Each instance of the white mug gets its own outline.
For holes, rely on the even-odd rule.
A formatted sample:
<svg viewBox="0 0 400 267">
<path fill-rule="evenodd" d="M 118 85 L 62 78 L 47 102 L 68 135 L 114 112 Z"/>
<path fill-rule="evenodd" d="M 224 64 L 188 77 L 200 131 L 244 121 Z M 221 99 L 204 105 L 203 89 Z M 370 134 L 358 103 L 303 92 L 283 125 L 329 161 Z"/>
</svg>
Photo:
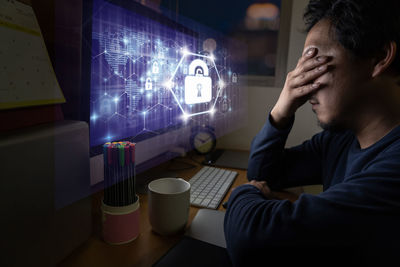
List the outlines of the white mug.
<svg viewBox="0 0 400 267">
<path fill-rule="evenodd" d="M 154 231 L 162 235 L 173 235 L 184 229 L 188 220 L 190 204 L 190 184 L 186 181 L 180 178 L 163 178 L 152 181 L 148 185 L 148 204 L 149 220 L 153 230 Z"/>
</svg>

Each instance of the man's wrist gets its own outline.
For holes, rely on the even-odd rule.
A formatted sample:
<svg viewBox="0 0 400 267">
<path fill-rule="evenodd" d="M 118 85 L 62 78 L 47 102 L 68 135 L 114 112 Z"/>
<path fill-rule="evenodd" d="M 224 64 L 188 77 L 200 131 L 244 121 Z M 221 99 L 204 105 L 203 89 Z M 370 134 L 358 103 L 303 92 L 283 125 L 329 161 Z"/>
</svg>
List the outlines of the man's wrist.
<svg viewBox="0 0 400 267">
<path fill-rule="evenodd" d="M 273 109 L 270 114 L 270 121 L 273 126 L 280 130 L 287 129 L 291 124 L 293 116 L 285 116 L 279 115 L 281 114 L 274 109 Z"/>
</svg>

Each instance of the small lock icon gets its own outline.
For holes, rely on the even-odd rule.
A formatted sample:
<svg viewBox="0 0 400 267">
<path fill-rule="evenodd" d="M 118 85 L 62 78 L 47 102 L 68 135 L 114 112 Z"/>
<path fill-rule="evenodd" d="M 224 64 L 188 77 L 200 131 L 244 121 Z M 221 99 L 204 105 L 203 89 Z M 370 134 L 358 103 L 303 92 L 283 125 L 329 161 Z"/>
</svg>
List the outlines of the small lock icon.
<svg viewBox="0 0 400 267">
<path fill-rule="evenodd" d="M 234 73 L 232 75 L 232 81 L 233 83 L 237 83 L 238 77 L 237 79 L 237 75 L 238 74 Z"/>
<path fill-rule="evenodd" d="M 183 65 L 181 65 L 182 71 L 182 72 L 184 75 L 188 74 L 188 70 L 187 66 Z"/>
<path fill-rule="evenodd" d="M 210 102 L 212 98 L 212 80 L 209 76 L 209 72 L 207 64 L 203 60 L 199 59 L 194 59 L 190 64 L 188 70 L 188 74 L 185 78 L 185 104 L 196 104 L 201 103 Z"/>
<path fill-rule="evenodd" d="M 145 90 L 152 90 L 152 82 L 150 77 L 149 76 L 146 80 L 145 85 Z"/>
<path fill-rule="evenodd" d="M 152 68 L 152 73 L 154 74 L 158 74 L 159 72 L 159 64 L 156 60 L 155 62 L 154 60 Z"/>
<path fill-rule="evenodd" d="M 221 104 L 221 112 L 225 113 L 226 112 L 228 111 L 229 107 L 228 100 L 226 99 L 224 99 Z"/>
</svg>

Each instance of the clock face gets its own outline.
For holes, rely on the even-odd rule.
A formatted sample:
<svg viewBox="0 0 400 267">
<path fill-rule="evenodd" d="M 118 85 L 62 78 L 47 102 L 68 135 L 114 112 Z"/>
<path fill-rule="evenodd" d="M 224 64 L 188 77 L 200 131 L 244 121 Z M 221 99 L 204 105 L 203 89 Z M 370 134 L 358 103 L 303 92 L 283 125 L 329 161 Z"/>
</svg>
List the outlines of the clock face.
<svg viewBox="0 0 400 267">
<path fill-rule="evenodd" d="M 204 154 L 211 152 L 214 148 L 216 143 L 214 134 L 208 131 L 200 131 L 195 134 L 192 143 L 193 141 L 193 146 L 195 150 L 199 153 Z"/>
</svg>

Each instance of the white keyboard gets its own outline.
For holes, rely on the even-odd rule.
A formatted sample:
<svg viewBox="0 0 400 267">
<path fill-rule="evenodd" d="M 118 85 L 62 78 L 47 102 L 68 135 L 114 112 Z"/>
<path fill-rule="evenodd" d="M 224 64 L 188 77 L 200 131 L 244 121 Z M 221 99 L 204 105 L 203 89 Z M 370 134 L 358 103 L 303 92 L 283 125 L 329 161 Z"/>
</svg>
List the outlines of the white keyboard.
<svg viewBox="0 0 400 267">
<path fill-rule="evenodd" d="M 224 169 L 205 166 L 192 177 L 189 181 L 191 186 L 190 199 L 190 203 L 194 206 L 213 209 L 217 209 L 220 203 L 224 197 L 234 180 L 237 175 L 237 172 Z"/>
</svg>

